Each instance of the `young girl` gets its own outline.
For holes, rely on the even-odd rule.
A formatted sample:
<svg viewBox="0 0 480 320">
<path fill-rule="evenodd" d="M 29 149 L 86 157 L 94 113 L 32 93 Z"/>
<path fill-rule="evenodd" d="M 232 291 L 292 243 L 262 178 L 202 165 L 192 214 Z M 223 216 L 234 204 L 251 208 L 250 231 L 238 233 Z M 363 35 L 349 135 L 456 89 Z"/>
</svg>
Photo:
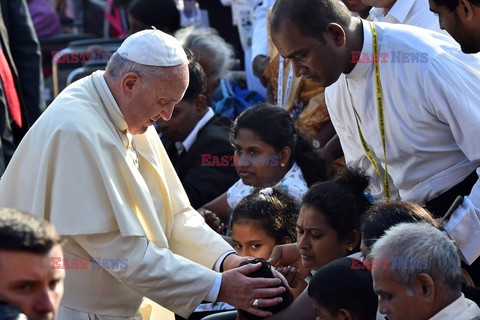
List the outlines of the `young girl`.
<svg viewBox="0 0 480 320">
<path fill-rule="evenodd" d="M 233 212 L 230 226 L 234 248 L 240 256 L 250 256 L 256 258 L 261 258 L 268 259 L 274 247 L 279 244 L 292 243 L 296 242 L 296 223 L 299 207 L 293 198 L 283 191 L 278 190 L 268 187 L 245 197 L 235 208 Z"/>
<path fill-rule="evenodd" d="M 281 108 L 267 104 L 259 104 L 248 109 L 241 113 L 232 126 L 230 139 L 235 149 L 235 163 L 236 169 L 241 179 L 230 188 L 225 194 L 205 205 L 199 212 L 209 210 L 216 214 L 224 223 L 228 223 L 231 212 L 242 199 L 257 189 L 268 187 L 279 187 L 283 189 L 293 197 L 299 201 L 310 185 L 316 182 L 326 180 L 329 176 L 325 164 L 313 151 L 311 147 L 295 128 L 293 121 L 288 112 Z"/>
</svg>

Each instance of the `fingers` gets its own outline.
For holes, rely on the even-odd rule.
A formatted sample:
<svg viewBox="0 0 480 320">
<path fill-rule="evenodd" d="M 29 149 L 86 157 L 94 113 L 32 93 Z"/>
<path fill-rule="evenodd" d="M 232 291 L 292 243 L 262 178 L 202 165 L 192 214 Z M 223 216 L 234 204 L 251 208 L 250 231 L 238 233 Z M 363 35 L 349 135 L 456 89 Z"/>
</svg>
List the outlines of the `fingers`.
<svg viewBox="0 0 480 320">
<path fill-rule="evenodd" d="M 282 298 L 278 297 L 277 298 L 269 299 L 261 299 L 263 298 L 258 299 L 258 306 L 256 307 L 253 306 L 253 300 L 250 305 L 252 306 L 244 310 L 250 313 L 258 316 L 263 317 L 271 316 L 272 314 L 273 313 L 266 311 L 260 309 L 262 308 L 271 307 L 276 305 L 282 302 L 283 300 Z"/>
<path fill-rule="evenodd" d="M 249 264 L 239 267 L 237 270 L 244 275 L 247 275 L 251 273 L 256 271 L 261 268 L 262 264 L 260 262 L 253 264 Z M 259 279 L 264 279 L 262 278 L 256 278 Z"/>
<path fill-rule="evenodd" d="M 270 288 L 263 288 L 255 290 L 255 297 L 256 295 L 259 299 L 259 300 L 271 302 L 271 300 L 275 300 L 277 298 L 269 299 L 260 299 L 263 298 L 268 298 L 277 297 L 282 294 L 286 291 L 285 287 L 281 286 L 280 287 Z M 275 303 L 271 304 L 261 304 L 261 306 L 272 306 L 277 304 L 278 303 Z"/>
<path fill-rule="evenodd" d="M 280 263 L 282 256 L 283 247 L 281 246 L 275 246 L 270 257 L 267 262 L 274 266 L 278 266 L 279 262 Z"/>
</svg>

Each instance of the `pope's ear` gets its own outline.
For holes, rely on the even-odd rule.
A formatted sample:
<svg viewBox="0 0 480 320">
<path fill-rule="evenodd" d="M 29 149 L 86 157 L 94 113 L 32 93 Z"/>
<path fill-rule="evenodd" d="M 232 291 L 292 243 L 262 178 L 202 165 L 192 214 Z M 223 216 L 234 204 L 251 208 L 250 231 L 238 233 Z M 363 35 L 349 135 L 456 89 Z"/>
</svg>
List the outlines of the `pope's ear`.
<svg viewBox="0 0 480 320">
<path fill-rule="evenodd" d="M 141 80 L 139 76 L 134 72 L 127 72 L 121 79 L 121 88 L 122 94 L 126 97 L 130 97 L 133 95 L 133 91 L 141 84 Z"/>
</svg>

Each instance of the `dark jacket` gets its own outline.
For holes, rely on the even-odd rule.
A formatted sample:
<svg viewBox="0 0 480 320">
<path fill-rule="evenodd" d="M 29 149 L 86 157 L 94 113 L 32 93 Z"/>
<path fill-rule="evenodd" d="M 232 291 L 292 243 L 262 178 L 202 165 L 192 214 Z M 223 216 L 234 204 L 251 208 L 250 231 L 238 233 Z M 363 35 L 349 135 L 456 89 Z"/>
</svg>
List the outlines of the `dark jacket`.
<svg viewBox="0 0 480 320">
<path fill-rule="evenodd" d="M 41 54 L 40 47 L 28 9 L 27 4 L 25 0 L 0 0 L 0 41 L 11 70 L 20 100 L 22 111 L 23 128 L 20 131 L 14 124 L 12 128 L 15 140 L 18 143 L 28 129 L 38 118 L 45 108 L 43 97 L 43 80 Z"/>
<path fill-rule="evenodd" d="M 188 152 L 185 152 L 179 156 L 174 142 L 164 142 L 168 154 L 183 185 L 193 207 L 198 208 L 219 196 L 228 190 L 239 178 L 232 161 L 234 151 L 229 141 L 230 121 L 225 117 L 216 115 L 199 131 L 196 139 Z M 216 158 L 219 160 L 224 159 L 223 163 L 215 163 Z"/>
</svg>

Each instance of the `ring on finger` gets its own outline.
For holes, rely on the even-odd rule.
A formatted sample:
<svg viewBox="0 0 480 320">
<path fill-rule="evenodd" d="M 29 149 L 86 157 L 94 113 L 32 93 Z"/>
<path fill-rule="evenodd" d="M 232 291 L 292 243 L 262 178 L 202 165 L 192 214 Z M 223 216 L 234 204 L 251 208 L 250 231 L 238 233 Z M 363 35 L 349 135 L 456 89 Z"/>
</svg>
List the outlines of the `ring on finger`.
<svg viewBox="0 0 480 320">
<path fill-rule="evenodd" d="M 254 300 L 252 304 L 252 306 L 258 308 L 259 306 L 259 299 L 258 298 Z"/>
</svg>

